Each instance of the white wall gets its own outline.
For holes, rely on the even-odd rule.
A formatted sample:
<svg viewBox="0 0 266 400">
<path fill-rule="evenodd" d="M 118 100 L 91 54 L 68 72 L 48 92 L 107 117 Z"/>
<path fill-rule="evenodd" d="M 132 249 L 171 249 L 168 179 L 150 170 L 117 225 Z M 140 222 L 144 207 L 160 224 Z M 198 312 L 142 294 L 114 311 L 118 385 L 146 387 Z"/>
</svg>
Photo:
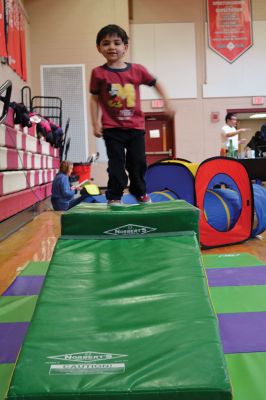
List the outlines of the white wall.
<svg viewBox="0 0 266 400">
<path fill-rule="evenodd" d="M 194 23 L 163 23 L 159 24 L 131 24 L 131 57 L 133 62 L 143 64 L 159 81 L 162 80 L 169 98 L 197 98 L 196 59 L 195 30 Z M 155 91 L 143 86 L 141 89 L 141 99 L 153 99 L 158 97 Z"/>
<path fill-rule="evenodd" d="M 266 90 L 265 68 L 266 64 L 266 21 L 253 21 L 253 46 L 237 59 L 234 63 L 230 64 L 207 47 L 206 50 L 206 66 L 207 70 L 206 79 L 206 84 L 203 85 L 203 97 L 228 97 L 251 96 L 266 96 Z"/>
</svg>

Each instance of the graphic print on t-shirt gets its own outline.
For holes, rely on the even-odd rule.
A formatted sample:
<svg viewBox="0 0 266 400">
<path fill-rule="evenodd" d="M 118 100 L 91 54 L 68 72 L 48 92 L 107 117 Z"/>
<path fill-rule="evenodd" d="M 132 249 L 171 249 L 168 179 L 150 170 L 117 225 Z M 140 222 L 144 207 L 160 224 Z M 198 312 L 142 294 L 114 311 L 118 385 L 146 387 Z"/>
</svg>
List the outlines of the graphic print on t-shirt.
<svg viewBox="0 0 266 400">
<path fill-rule="evenodd" d="M 124 86 L 119 83 L 113 83 L 108 85 L 108 91 L 110 98 L 107 105 L 111 108 L 119 109 L 119 115 L 117 115 L 118 119 L 126 119 L 133 116 L 134 112 L 133 108 L 135 107 L 136 103 L 136 97 L 135 88 L 133 84 L 129 83 L 125 84 Z"/>
</svg>

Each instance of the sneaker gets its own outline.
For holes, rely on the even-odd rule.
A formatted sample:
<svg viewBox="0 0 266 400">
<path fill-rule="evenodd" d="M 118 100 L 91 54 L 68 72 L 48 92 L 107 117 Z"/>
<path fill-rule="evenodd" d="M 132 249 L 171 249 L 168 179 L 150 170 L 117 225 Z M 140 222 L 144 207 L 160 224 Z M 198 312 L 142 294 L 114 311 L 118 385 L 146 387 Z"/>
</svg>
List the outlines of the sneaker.
<svg viewBox="0 0 266 400">
<path fill-rule="evenodd" d="M 122 204 L 121 201 L 122 200 L 118 200 L 112 199 L 114 200 L 108 200 L 107 203 L 108 205 L 119 206 Z"/>
<path fill-rule="evenodd" d="M 138 202 L 143 203 L 150 203 L 152 202 L 150 196 L 148 194 L 144 194 L 146 195 L 143 195 L 139 197 L 137 197 Z"/>
</svg>

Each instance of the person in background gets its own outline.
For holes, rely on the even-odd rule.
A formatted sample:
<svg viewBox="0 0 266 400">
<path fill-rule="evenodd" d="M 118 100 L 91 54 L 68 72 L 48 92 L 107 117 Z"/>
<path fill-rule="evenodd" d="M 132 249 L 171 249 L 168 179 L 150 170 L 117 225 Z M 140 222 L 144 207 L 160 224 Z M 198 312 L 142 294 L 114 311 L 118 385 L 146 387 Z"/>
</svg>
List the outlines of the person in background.
<svg viewBox="0 0 266 400">
<path fill-rule="evenodd" d="M 55 211 L 64 211 L 69 209 L 80 203 L 83 200 L 84 196 L 81 196 L 75 199 L 75 195 L 79 189 L 79 187 L 71 187 L 70 185 L 69 178 L 71 174 L 73 167 L 73 163 L 66 161 L 62 161 L 60 165 L 59 173 L 56 175 L 52 185 L 52 194 L 51 199 L 52 205 Z"/>
<path fill-rule="evenodd" d="M 263 124 L 260 131 L 257 131 L 245 147 L 246 150 L 250 149 L 255 151 L 255 157 L 263 157 L 263 152 L 266 152 L 266 124 Z M 265 133 L 265 137 L 264 139 L 264 135 Z"/>
<path fill-rule="evenodd" d="M 266 142 L 266 123 L 264 123 L 261 127 L 260 131 L 261 133 L 261 139 L 265 141 L 263 142 Z"/>
<path fill-rule="evenodd" d="M 226 114 L 225 120 L 226 124 L 222 127 L 221 132 L 221 151 L 220 155 L 226 155 L 226 153 L 228 149 L 230 144 L 230 140 L 232 140 L 233 146 L 235 151 L 238 151 L 238 148 L 239 144 L 243 143 L 247 140 L 245 139 L 240 139 L 239 141 L 239 137 L 238 134 L 242 132 L 246 132 L 250 130 L 245 128 L 237 129 L 237 118 L 236 114 L 230 112 Z"/>
<path fill-rule="evenodd" d="M 255 151 L 255 157 L 259 157 L 259 152 L 257 148 L 258 143 L 260 142 L 261 136 L 261 132 L 259 131 L 257 131 L 254 136 L 253 135 L 251 139 L 245 147 L 245 151 L 246 150 L 250 149 Z"/>
<path fill-rule="evenodd" d="M 91 75 L 90 87 L 91 99 L 90 103 L 92 127 L 94 136 L 104 138 L 108 157 L 108 173 L 109 177 L 106 195 L 108 204 L 119 205 L 124 190 L 127 186 L 128 178 L 126 171 L 128 172 L 130 182 L 129 190 L 137 199 L 141 203 L 152 202 L 147 194 L 144 177 L 147 167 L 145 153 L 145 138 L 144 115 L 141 109 L 139 85 L 153 86 L 164 101 L 166 114 L 172 117 L 173 113 L 169 107 L 169 103 L 163 88 L 144 66 L 125 62 L 123 58 L 128 49 L 128 35 L 122 28 L 116 25 L 107 25 L 98 32 L 96 40 L 97 49 L 107 61 L 104 65 L 94 68 Z M 102 112 L 102 120 L 99 124 L 99 107 Z"/>
</svg>

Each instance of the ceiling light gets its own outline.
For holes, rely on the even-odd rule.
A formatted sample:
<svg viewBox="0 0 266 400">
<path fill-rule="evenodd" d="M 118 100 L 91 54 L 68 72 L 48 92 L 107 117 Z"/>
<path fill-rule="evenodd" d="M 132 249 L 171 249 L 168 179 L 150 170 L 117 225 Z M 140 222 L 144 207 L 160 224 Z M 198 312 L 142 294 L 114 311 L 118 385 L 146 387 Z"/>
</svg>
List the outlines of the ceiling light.
<svg viewBox="0 0 266 400">
<path fill-rule="evenodd" d="M 249 117 L 251 119 L 259 119 L 266 118 L 266 113 L 256 113 L 258 114 L 254 114 Z"/>
</svg>

